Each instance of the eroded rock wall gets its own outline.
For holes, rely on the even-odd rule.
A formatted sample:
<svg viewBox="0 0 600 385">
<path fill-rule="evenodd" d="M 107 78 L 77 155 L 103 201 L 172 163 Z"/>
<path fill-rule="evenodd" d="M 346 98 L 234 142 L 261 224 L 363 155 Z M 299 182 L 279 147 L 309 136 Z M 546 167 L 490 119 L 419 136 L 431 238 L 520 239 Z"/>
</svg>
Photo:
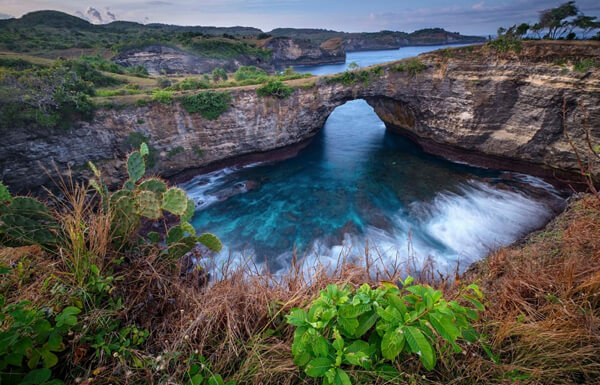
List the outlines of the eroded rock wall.
<svg viewBox="0 0 600 385">
<path fill-rule="evenodd" d="M 54 165 L 64 173 L 68 166 L 77 177 L 87 175 L 86 161 L 92 160 L 102 168 L 110 181 L 116 184 L 122 176 L 123 160 L 135 141 L 145 138 L 152 149 L 153 166 L 151 172 L 167 177 L 244 155 L 267 152 L 304 142 L 321 129 L 330 113 L 348 100 L 364 98 L 389 128 L 411 137 L 423 145 L 426 150 L 451 158 L 501 168 L 523 165 L 529 168 L 523 171 L 570 174 L 578 171 L 578 162 L 563 133 L 563 112 L 571 139 L 584 156 L 587 152 L 586 137 L 600 145 L 600 69 L 591 67 L 582 72 L 555 63 L 557 56 L 581 58 L 600 58 L 600 43 L 586 45 L 546 45 L 542 55 L 527 56 L 541 48 L 533 44 L 520 54 L 491 55 L 483 48 L 459 51 L 454 54 L 440 53 L 421 55 L 419 59 L 427 68 L 417 74 L 397 68 L 398 63 L 385 64 L 381 75 L 374 75 L 367 81 L 345 84 L 321 78 L 311 87 L 298 87 L 288 99 L 260 98 L 253 87 L 231 90 L 231 108 L 215 120 L 206 120 L 198 114 L 188 114 L 177 101 L 172 105 L 153 104 L 143 107 L 128 106 L 120 109 L 99 110 L 91 123 L 83 122 L 68 130 L 25 128 L 2 129 L 0 145 L 0 177 L 13 191 L 25 192 L 50 183 L 49 177 L 40 169 L 40 165 L 52 172 Z"/>
</svg>

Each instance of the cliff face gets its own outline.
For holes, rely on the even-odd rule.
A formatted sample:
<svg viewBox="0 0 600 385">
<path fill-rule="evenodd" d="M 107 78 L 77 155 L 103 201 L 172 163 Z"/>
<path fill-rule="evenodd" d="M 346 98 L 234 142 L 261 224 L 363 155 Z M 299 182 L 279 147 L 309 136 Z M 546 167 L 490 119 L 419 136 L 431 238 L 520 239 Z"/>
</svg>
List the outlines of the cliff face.
<svg viewBox="0 0 600 385">
<path fill-rule="evenodd" d="M 145 67 L 151 75 L 192 74 L 198 74 L 209 73 L 216 68 L 222 68 L 230 72 L 234 72 L 239 66 L 246 65 L 253 65 L 271 69 L 271 63 L 265 62 L 258 58 L 242 55 L 233 59 L 223 59 L 197 56 L 175 48 L 161 45 L 151 45 L 141 48 L 131 49 L 120 54 L 112 59 L 115 63 L 126 67 L 139 66 Z"/>
<path fill-rule="evenodd" d="M 372 106 L 388 128 L 412 137 L 427 150 L 447 157 L 478 164 L 533 172 L 553 172 L 574 173 L 578 170 L 577 160 L 563 134 L 563 111 L 566 116 L 567 129 L 573 141 L 585 153 L 587 134 L 597 145 L 600 141 L 600 70 L 593 67 L 581 73 L 552 63 L 558 58 L 600 58 L 600 44 L 547 44 L 527 44 L 521 54 L 496 54 L 483 47 L 468 48 L 422 55 L 418 58 L 427 67 L 417 74 L 397 68 L 398 63 L 385 65 L 381 75 L 372 75 L 370 80 L 349 85 L 319 79 L 313 87 L 297 88 L 288 99 L 259 98 L 253 88 L 231 90 L 231 108 L 215 120 L 209 121 L 196 114 L 188 114 L 178 103 L 98 111 L 94 120 L 68 130 L 10 129 L 0 132 L 0 178 L 15 191 L 27 191 L 48 183 L 50 179 L 39 169 L 38 162 L 50 170 L 54 161 L 60 171 L 70 166 L 75 175 L 85 175 L 87 160 L 95 161 L 114 183 L 119 179 L 126 153 L 141 136 L 145 137 L 152 149 L 154 164 L 152 171 L 168 177 L 186 170 L 205 166 L 246 154 L 260 153 L 300 143 L 313 136 L 323 125 L 333 109 L 349 100 L 363 98 Z M 587 133 L 583 124 L 583 114 L 587 115 Z"/>
<path fill-rule="evenodd" d="M 263 47 L 272 51 L 271 61 L 274 65 L 279 67 L 291 65 L 313 65 L 333 63 L 345 63 L 346 55 L 341 39 L 331 39 L 321 44 L 320 46 L 305 40 L 295 40 L 282 37 L 278 37 L 269 40 Z"/>
</svg>

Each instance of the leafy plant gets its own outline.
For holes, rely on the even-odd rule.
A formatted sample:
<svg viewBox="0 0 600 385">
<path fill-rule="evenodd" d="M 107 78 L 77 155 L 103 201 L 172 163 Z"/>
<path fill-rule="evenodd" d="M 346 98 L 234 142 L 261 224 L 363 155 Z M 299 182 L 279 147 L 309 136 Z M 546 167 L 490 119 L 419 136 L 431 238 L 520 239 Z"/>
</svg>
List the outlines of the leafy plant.
<svg viewBox="0 0 600 385">
<path fill-rule="evenodd" d="M 195 209 L 195 203 L 188 198 L 184 190 L 176 187 L 168 187 L 166 183 L 160 179 L 155 177 L 143 179 L 146 169 L 145 158 L 149 152 L 147 144 L 142 143 L 139 150 L 129 154 L 126 164 L 129 178 L 120 189 L 112 193 L 109 192 L 101 174 L 94 164 L 90 162 L 89 165 L 96 177 L 88 182 L 100 195 L 104 212 L 110 213 L 113 231 L 117 242 L 127 243 L 143 220 L 157 221 L 164 219 L 168 214 L 179 218 L 180 222 L 168 229 L 165 238 L 169 255 L 175 258 L 179 258 L 191 250 L 197 242 L 201 243 L 211 250 L 219 252 L 222 246 L 217 237 L 208 233 L 196 236 L 194 227 L 188 222 L 193 216 Z M 158 234 L 153 233 L 148 235 L 149 239 L 155 243 L 159 240 Z"/>
<path fill-rule="evenodd" d="M 258 79 L 265 78 L 268 76 L 266 72 L 258 67 L 252 66 L 240 66 L 234 74 L 234 79 L 237 81 L 242 81 L 252 79 Z"/>
<path fill-rule="evenodd" d="M 231 102 L 231 98 L 229 94 L 224 92 L 204 91 L 205 92 L 200 92 L 194 95 L 187 95 L 182 98 L 181 101 L 182 106 L 190 113 L 200 113 L 205 119 L 215 119 L 229 109 L 229 103 Z"/>
<path fill-rule="evenodd" d="M 151 98 L 153 100 L 163 104 L 168 104 L 168 105 L 172 104 L 173 100 L 173 92 L 165 90 L 155 90 L 152 94 Z"/>
<path fill-rule="evenodd" d="M 427 65 L 417 58 L 413 58 L 415 59 L 410 59 L 402 63 L 395 66 L 390 67 L 391 70 L 400 72 L 405 71 L 409 72 L 410 76 L 414 76 L 423 71 L 427 69 Z M 446 50 L 443 51 L 446 52 Z"/>
<path fill-rule="evenodd" d="M 59 361 L 57 354 L 65 349 L 63 338 L 72 327 L 78 323 L 77 316 L 81 311 L 79 308 L 71 306 L 65 308 L 53 317 L 51 309 L 33 309 L 29 301 L 22 301 L 14 304 L 4 305 L 4 298 L 0 296 L 0 383 L 29 384 L 63 384 L 57 380 L 51 380 L 51 367 L 55 366 Z"/>
<path fill-rule="evenodd" d="M 220 68 L 215 68 L 212 72 L 212 77 L 214 82 L 217 82 L 221 80 L 225 81 L 228 77 L 226 72 L 224 69 Z"/>
<path fill-rule="evenodd" d="M 413 278 L 409 276 L 402 284 L 401 289 L 389 282 L 374 290 L 366 283 L 356 290 L 348 285 L 340 289 L 337 285 L 328 285 L 313 302 L 308 311 L 296 308 L 291 310 L 286 320 L 290 324 L 296 326 L 292 348 L 295 363 L 303 368 L 307 376 L 322 377 L 324 384 L 350 384 L 350 379 L 344 367 L 357 367 L 379 376 L 398 375 L 389 363 L 394 363 L 398 358 L 413 354 L 417 355 L 425 369 L 432 370 L 436 364 L 436 352 L 446 352 L 450 347 L 455 353 L 460 352 L 459 339 L 475 342 L 480 338 L 471 324 L 478 319 L 478 312 L 485 309 L 480 301 L 483 296 L 476 285 L 468 285 L 459 294 L 474 307 L 464 307 L 455 300 L 446 301 L 440 291 L 424 285 L 411 285 Z"/>
<path fill-rule="evenodd" d="M 266 84 L 258 88 L 257 89 L 257 95 L 261 97 L 273 96 L 279 99 L 283 99 L 287 98 L 292 94 L 293 88 L 283 84 L 280 80 L 276 79 L 270 79 Z"/>
<path fill-rule="evenodd" d="M 206 359 L 202 356 L 194 354 L 191 360 L 187 360 L 191 362 L 189 369 L 185 375 L 185 384 L 192 385 L 235 385 L 235 381 L 229 381 L 225 383 L 221 375 L 214 373 Z"/>
</svg>

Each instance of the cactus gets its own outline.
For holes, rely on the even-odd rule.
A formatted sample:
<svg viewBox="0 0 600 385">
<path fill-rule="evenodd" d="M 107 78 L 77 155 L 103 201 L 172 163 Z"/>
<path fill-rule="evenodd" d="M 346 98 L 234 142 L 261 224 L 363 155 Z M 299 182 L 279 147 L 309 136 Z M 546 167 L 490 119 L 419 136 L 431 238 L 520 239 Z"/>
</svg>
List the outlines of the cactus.
<svg viewBox="0 0 600 385">
<path fill-rule="evenodd" d="M 143 141 L 140 145 L 140 155 L 141 153 L 142 157 L 148 155 L 149 153 L 149 149 L 146 143 L 144 142 Z"/>
<path fill-rule="evenodd" d="M 205 246 L 209 249 L 215 252 L 219 252 L 222 248 L 222 244 L 220 240 L 214 234 L 208 233 L 204 233 L 197 237 L 197 241 L 204 245 Z"/>
<path fill-rule="evenodd" d="M 163 196 L 162 208 L 167 211 L 178 216 L 182 216 L 186 211 L 188 203 L 188 199 L 186 194 L 183 190 L 179 188 L 173 187 L 166 191 Z"/>
<path fill-rule="evenodd" d="M 135 201 L 137 205 L 139 215 L 143 216 L 147 218 L 155 220 L 159 219 L 162 215 L 160 204 L 159 200 L 157 199 L 156 194 L 151 191 L 141 191 L 136 197 Z"/>
<path fill-rule="evenodd" d="M 35 220 L 23 215 L 20 215 L 16 212 L 12 212 L 0 216 L 0 229 L 18 244 L 33 244 L 46 245 L 56 242 L 56 238 L 49 228 Z"/>
<path fill-rule="evenodd" d="M 188 199 L 186 209 L 184 213 L 181 217 L 181 221 L 185 221 L 186 222 L 191 220 L 195 212 L 196 206 L 194 201 L 190 199 Z"/>
<path fill-rule="evenodd" d="M 137 151 L 131 153 L 128 157 L 127 162 L 127 169 L 129 176 L 130 182 L 135 183 L 144 175 L 145 171 L 145 164 L 144 159 L 141 153 Z"/>
<path fill-rule="evenodd" d="M 151 191 L 155 193 L 163 193 L 167 191 L 167 187 L 166 183 L 161 180 L 157 178 L 149 178 L 140 183 L 138 187 L 140 190 Z"/>
<path fill-rule="evenodd" d="M 11 203 L 10 202 L 12 199 L 12 197 L 7 188 L 0 180 L 0 203 L 7 202 Z"/>
</svg>

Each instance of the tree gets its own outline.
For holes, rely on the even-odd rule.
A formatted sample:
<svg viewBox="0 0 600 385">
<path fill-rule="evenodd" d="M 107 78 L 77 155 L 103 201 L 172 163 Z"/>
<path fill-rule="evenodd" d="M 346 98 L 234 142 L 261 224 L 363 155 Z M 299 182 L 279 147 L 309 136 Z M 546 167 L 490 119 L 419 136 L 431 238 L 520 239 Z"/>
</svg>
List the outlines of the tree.
<svg viewBox="0 0 600 385">
<path fill-rule="evenodd" d="M 540 24 L 538 22 L 531 27 L 531 31 L 535 34 L 538 39 L 542 38 L 541 37 L 541 32 L 542 28 Z"/>
<path fill-rule="evenodd" d="M 540 14 L 539 21 L 540 27 L 548 29 L 548 38 L 553 39 L 557 39 L 567 32 L 568 32 L 572 25 L 572 23 L 566 19 L 577 16 L 579 14 L 579 10 L 574 1 L 570 1 L 555 8 L 543 10 Z"/>
<path fill-rule="evenodd" d="M 348 70 L 354 70 L 359 68 L 359 65 L 355 62 L 350 62 L 348 66 Z"/>
<path fill-rule="evenodd" d="M 528 30 L 530 29 L 530 25 L 526 23 L 521 23 L 516 29 L 516 35 L 520 37 L 522 37 L 527 34 Z"/>
<path fill-rule="evenodd" d="M 582 39 L 586 39 L 588 34 L 594 30 L 600 28 L 600 22 L 596 21 L 598 17 L 594 16 L 587 16 L 583 14 L 579 14 L 573 22 L 574 26 L 582 31 Z"/>
</svg>

